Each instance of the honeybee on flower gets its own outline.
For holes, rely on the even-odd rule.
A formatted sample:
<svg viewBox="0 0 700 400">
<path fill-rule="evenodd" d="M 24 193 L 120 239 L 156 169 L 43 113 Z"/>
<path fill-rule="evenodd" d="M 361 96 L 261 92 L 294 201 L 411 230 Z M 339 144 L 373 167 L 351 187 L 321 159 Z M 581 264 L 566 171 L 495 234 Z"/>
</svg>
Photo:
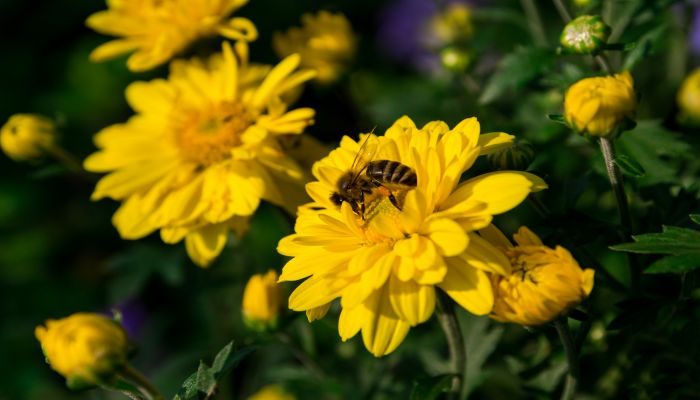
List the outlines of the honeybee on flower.
<svg viewBox="0 0 700 400">
<path fill-rule="evenodd" d="M 339 178 L 337 184 L 337 190 L 331 194 L 331 201 L 340 207 L 344 201 L 350 205 L 354 212 L 364 219 L 366 210 L 365 197 L 373 194 L 378 191 L 386 196 L 396 208 L 400 209 L 397 199 L 392 189 L 405 191 L 414 188 L 417 183 L 417 177 L 414 170 L 396 161 L 386 160 L 372 160 L 378 149 L 377 137 L 367 135 L 352 164 L 349 171 Z"/>
</svg>

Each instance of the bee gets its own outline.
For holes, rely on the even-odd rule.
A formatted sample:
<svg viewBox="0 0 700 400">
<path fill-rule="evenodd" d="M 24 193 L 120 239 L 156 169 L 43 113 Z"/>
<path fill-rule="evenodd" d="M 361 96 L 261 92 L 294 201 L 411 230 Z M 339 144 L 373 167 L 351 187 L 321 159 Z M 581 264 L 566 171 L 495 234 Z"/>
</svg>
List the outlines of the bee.
<svg viewBox="0 0 700 400">
<path fill-rule="evenodd" d="M 349 203 L 353 211 L 364 219 L 365 207 L 365 196 L 370 195 L 377 189 L 384 189 L 380 191 L 388 196 L 390 201 L 397 209 L 401 209 L 394 194 L 395 190 L 409 190 L 415 188 L 417 184 L 417 175 L 413 169 L 397 161 L 385 160 L 372 160 L 378 148 L 378 142 L 375 137 L 368 135 L 359 150 L 349 170 L 338 179 L 336 186 L 337 190 L 331 194 L 330 199 L 333 203 L 339 206 L 344 202 Z"/>
</svg>

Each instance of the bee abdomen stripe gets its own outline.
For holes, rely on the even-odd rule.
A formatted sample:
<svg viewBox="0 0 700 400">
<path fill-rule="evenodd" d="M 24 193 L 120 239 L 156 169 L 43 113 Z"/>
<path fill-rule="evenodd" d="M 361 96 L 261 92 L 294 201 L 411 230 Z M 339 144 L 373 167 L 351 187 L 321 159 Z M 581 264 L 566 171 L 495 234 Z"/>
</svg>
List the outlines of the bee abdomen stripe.
<svg viewBox="0 0 700 400">
<path fill-rule="evenodd" d="M 403 185 L 412 186 L 416 186 L 417 184 L 417 177 L 415 173 L 407 167 L 410 170 L 402 176 L 398 183 Z"/>
</svg>

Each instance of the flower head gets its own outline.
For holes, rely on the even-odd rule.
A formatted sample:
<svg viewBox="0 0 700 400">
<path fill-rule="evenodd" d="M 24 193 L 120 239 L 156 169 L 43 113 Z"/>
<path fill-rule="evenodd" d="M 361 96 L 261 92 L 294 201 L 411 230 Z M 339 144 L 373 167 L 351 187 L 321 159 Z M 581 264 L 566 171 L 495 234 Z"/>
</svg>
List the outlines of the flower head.
<svg viewBox="0 0 700 400">
<path fill-rule="evenodd" d="M 96 135 L 95 142 L 99 150 L 84 161 L 85 169 L 95 172 L 109 172 L 98 183 L 92 196 L 93 200 L 109 197 L 124 202 L 113 217 L 113 223 L 124 239 L 139 239 L 158 229 L 164 242 L 176 243 L 184 239 L 188 253 L 197 264 L 205 267 L 223 250 L 230 230 L 240 234 L 246 230 L 248 217 L 254 213 L 261 199 L 293 209 L 305 199 L 302 186 L 307 177 L 300 165 L 285 153 L 277 139 L 281 135 L 298 135 L 313 121 L 314 111 L 308 108 L 290 109 L 281 96 L 315 75 L 312 71 L 294 72 L 299 63 L 299 56 L 290 56 L 273 68 L 248 64 L 244 55 L 235 56 L 229 44 L 224 42 L 223 51 L 207 60 L 173 61 L 169 78 L 131 84 L 126 91 L 127 100 L 137 114 L 124 123 L 107 127 Z"/>
<path fill-rule="evenodd" d="M 9 120 L 3 126 L 0 131 L 0 144 L 6 155 L 16 161 L 21 161 L 34 160 L 40 158 L 49 149 L 54 145 L 56 137 L 56 129 L 53 121 L 40 115 L 30 114 L 16 114 L 11 116 Z"/>
<path fill-rule="evenodd" d="M 677 94 L 677 102 L 681 112 L 681 119 L 685 122 L 696 125 L 700 125 L 700 68 L 695 68 L 684 80 Z"/>
<path fill-rule="evenodd" d="M 275 385 L 267 385 L 248 398 L 248 400 L 295 400 L 294 396 L 284 391 L 281 386 Z"/>
<path fill-rule="evenodd" d="M 259 274 L 253 275 L 249 280 L 245 287 L 243 295 L 242 308 L 244 321 L 249 328 L 256 330 L 263 331 L 269 328 L 274 328 L 277 322 L 277 318 L 280 310 L 280 289 L 277 282 L 278 276 L 274 270 L 270 270 L 265 275 Z"/>
<path fill-rule="evenodd" d="M 565 95 L 564 106 L 564 117 L 568 125 L 579 133 L 599 137 L 614 137 L 632 124 L 636 108 L 636 97 L 633 85 L 633 79 L 629 71 L 610 76 L 586 78 L 579 81 L 570 86 Z"/>
<path fill-rule="evenodd" d="M 246 0 L 107 0 L 108 9 L 91 15 L 86 22 L 89 27 L 100 33 L 120 38 L 106 43 L 96 48 L 89 57 L 94 61 L 102 61 L 124 54 L 133 52 L 126 63 L 131 71 L 144 71 L 161 65 L 183 50 L 190 44 L 199 38 L 218 34 L 233 40 L 252 41 L 257 38 L 257 30 L 250 20 L 238 17 L 227 19 L 230 14 L 248 2 Z"/>
<path fill-rule="evenodd" d="M 273 37 L 273 46 L 279 57 L 284 57 L 294 53 L 300 53 L 303 66 L 318 71 L 317 79 L 320 83 L 327 84 L 336 81 L 341 75 L 354 55 L 357 45 L 356 37 L 349 22 L 345 16 L 339 13 L 335 14 L 325 11 L 320 11 L 317 15 L 306 14 L 301 17 L 302 27 L 292 27 L 285 33 L 275 33 Z"/>
<path fill-rule="evenodd" d="M 611 28 L 605 24 L 600 16 L 583 15 L 578 17 L 567 24 L 561 34 L 560 38 L 560 42 L 565 52 L 576 54 L 594 54 L 600 51 L 606 43 L 611 32 Z"/>
<path fill-rule="evenodd" d="M 441 10 L 434 14 L 426 28 L 431 33 L 426 36 L 434 47 L 440 47 L 462 43 L 472 37 L 473 31 L 471 7 L 464 3 L 455 2 L 448 4 Z"/>
<path fill-rule="evenodd" d="M 492 153 L 487 156 L 489 163 L 494 169 L 501 170 L 526 170 L 535 158 L 535 152 L 531 143 L 525 140 L 518 140 L 511 146 Z"/>
<path fill-rule="evenodd" d="M 89 313 L 77 313 L 59 320 L 47 320 L 44 326 L 38 326 L 35 330 L 35 335 L 41 345 L 43 352 L 52 368 L 66 378 L 68 386 L 75 389 L 109 382 L 114 379 L 116 374 L 126 363 L 128 343 L 127 337 L 121 326 L 113 320 L 99 314 Z"/>
<path fill-rule="evenodd" d="M 578 304 L 590 294 L 594 283 L 594 269 L 581 269 L 568 250 L 560 246 L 553 249 L 544 245 L 540 239 L 526 227 L 521 227 L 513 237 L 518 246 L 513 246 L 497 228 L 491 226 L 481 231 L 482 236 L 493 245 L 498 247 L 508 258 L 512 266 L 511 273 L 506 275 L 492 275 L 491 279 L 495 296 L 495 301 L 491 317 L 502 322 L 510 322 L 528 326 L 540 325 L 553 320 L 570 308 Z"/>
<path fill-rule="evenodd" d="M 292 310 L 306 311 L 310 320 L 322 317 L 331 301 L 340 297 L 341 310 L 338 333 L 345 341 L 361 331 L 365 347 L 377 357 L 390 353 L 402 342 L 410 327 L 426 321 L 434 311 L 436 290 L 440 288 L 468 311 L 481 315 L 489 314 L 493 305 L 493 294 L 487 273 L 506 274 L 511 270 L 507 258 L 474 232 L 488 225 L 494 215 L 502 213 L 516 206 L 532 191 L 544 188 L 544 182 L 532 175 L 520 172 L 499 172 L 478 176 L 460 183 L 460 176 L 471 166 L 478 156 L 508 145 L 513 136 L 501 133 L 480 135 L 476 118 L 466 119 L 451 129 L 442 121 L 432 121 L 419 130 L 408 117 L 402 117 L 382 136 L 365 134 L 378 144 L 373 160 L 388 160 L 399 163 L 415 172 L 417 179 L 415 187 L 393 190 L 386 186 L 380 186 L 364 196 L 365 212 L 358 214 L 347 201 L 338 206 L 331 198 L 338 189 L 339 180 L 349 171 L 361 145 L 345 136 L 339 147 L 314 165 L 313 172 L 318 181 L 307 184 L 307 191 L 314 201 L 299 211 L 294 234 L 283 239 L 277 248 L 280 253 L 293 257 L 283 268 L 280 281 L 306 280 L 290 295 L 289 305 Z"/>
</svg>

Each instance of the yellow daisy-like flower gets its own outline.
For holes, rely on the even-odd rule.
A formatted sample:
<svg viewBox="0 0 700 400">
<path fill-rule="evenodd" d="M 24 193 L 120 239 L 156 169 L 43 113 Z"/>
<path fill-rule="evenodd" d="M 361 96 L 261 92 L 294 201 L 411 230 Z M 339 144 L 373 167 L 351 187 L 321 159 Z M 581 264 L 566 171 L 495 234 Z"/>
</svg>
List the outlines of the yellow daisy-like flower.
<svg viewBox="0 0 700 400">
<path fill-rule="evenodd" d="M 276 52 L 281 58 L 298 52 L 302 58 L 302 66 L 314 69 L 318 72 L 317 81 L 323 84 L 331 83 L 337 80 L 343 72 L 354 55 L 357 45 L 356 37 L 348 20 L 342 13 L 335 14 L 325 11 L 321 11 L 317 14 L 304 14 L 301 19 L 302 27 L 292 27 L 285 33 L 275 33 L 273 37 L 273 46 Z"/>
<path fill-rule="evenodd" d="M 173 61 L 169 78 L 131 84 L 126 91 L 127 100 L 137 113 L 125 123 L 107 127 L 96 135 L 95 142 L 100 150 L 87 158 L 84 164 L 88 171 L 110 173 L 99 181 L 92 196 L 93 200 L 109 197 L 124 202 L 113 217 L 113 223 L 124 239 L 139 239 L 158 229 L 164 242 L 175 243 L 185 239 L 188 254 L 199 266 L 206 266 L 223 251 L 230 230 L 240 233 L 245 230 L 247 217 L 253 214 L 262 198 L 292 210 L 304 201 L 303 184 L 307 178 L 300 165 L 285 153 L 277 139 L 281 135 L 299 134 L 313 121 L 314 110 L 307 108 L 290 110 L 280 96 L 315 76 L 313 71 L 294 72 L 299 64 L 299 56 L 292 55 L 273 68 L 249 65 L 244 57 L 245 47 L 239 46 L 238 59 L 227 42 L 223 44 L 223 52 L 207 60 Z"/>
<path fill-rule="evenodd" d="M 460 305 L 474 314 L 487 315 L 493 307 L 493 294 L 488 273 L 507 275 L 511 266 L 504 255 L 474 232 L 490 224 L 493 215 L 510 210 L 524 200 L 529 193 L 547 187 L 542 180 L 528 173 L 511 171 L 496 172 L 476 177 L 460 183 L 460 177 L 479 156 L 511 144 L 512 136 L 501 133 L 480 135 L 480 126 L 475 118 L 466 119 L 451 129 L 442 121 L 433 121 L 419 130 L 408 117 L 402 117 L 381 137 L 369 134 L 379 144 L 374 160 L 394 160 L 413 169 L 417 176 L 417 187 L 396 194 L 400 209 L 380 189 L 365 198 L 366 209 L 363 216 L 357 215 L 346 201 L 338 208 L 330 198 L 337 189 L 338 179 L 350 169 L 360 144 L 345 136 L 340 147 L 314 165 L 313 172 L 318 181 L 307 184 L 307 191 L 314 202 L 300 209 L 295 228 L 296 233 L 285 238 L 279 243 L 278 252 L 294 258 L 284 266 L 280 281 L 306 280 L 289 296 L 289 308 L 306 312 L 310 320 L 321 318 L 334 298 L 340 298 L 341 310 L 338 333 L 345 341 L 361 331 L 365 346 L 375 357 L 391 353 L 402 342 L 410 327 L 426 321 L 435 308 L 436 286 L 444 291 Z"/>
<path fill-rule="evenodd" d="M 513 237 L 518 246 L 513 246 L 499 230 L 492 225 L 480 232 L 484 238 L 497 247 L 509 258 L 512 266 L 511 274 L 504 276 L 492 275 L 492 282 L 495 295 L 495 302 L 491 317 L 502 322 L 510 322 L 528 326 L 533 326 L 543 324 L 556 318 L 568 309 L 577 305 L 590 294 L 594 283 L 594 269 L 582 269 L 569 251 L 559 245 L 553 249 L 544 245 L 538 236 L 525 227 L 521 227 Z"/>
<path fill-rule="evenodd" d="M 102 61 L 124 54 L 133 52 L 126 63 L 131 71 L 144 71 L 165 63 L 199 38 L 218 34 L 233 40 L 254 41 L 257 37 L 257 30 L 249 19 L 237 17 L 228 19 L 229 15 L 245 4 L 249 0 L 107 0 L 108 10 L 98 12 L 90 16 L 86 22 L 89 27 L 102 34 L 119 37 L 96 48 L 89 57 L 94 61 Z"/>
<path fill-rule="evenodd" d="M 38 326 L 35 330 L 35 336 L 39 341 L 45 356 L 53 369 L 65 377 L 69 387 L 77 389 L 82 387 L 106 383 L 114 379 L 119 370 L 126 364 L 128 345 L 128 340 L 125 332 L 117 322 L 102 315 L 91 313 L 77 313 L 63 319 L 46 321 L 46 326 Z"/>
</svg>

